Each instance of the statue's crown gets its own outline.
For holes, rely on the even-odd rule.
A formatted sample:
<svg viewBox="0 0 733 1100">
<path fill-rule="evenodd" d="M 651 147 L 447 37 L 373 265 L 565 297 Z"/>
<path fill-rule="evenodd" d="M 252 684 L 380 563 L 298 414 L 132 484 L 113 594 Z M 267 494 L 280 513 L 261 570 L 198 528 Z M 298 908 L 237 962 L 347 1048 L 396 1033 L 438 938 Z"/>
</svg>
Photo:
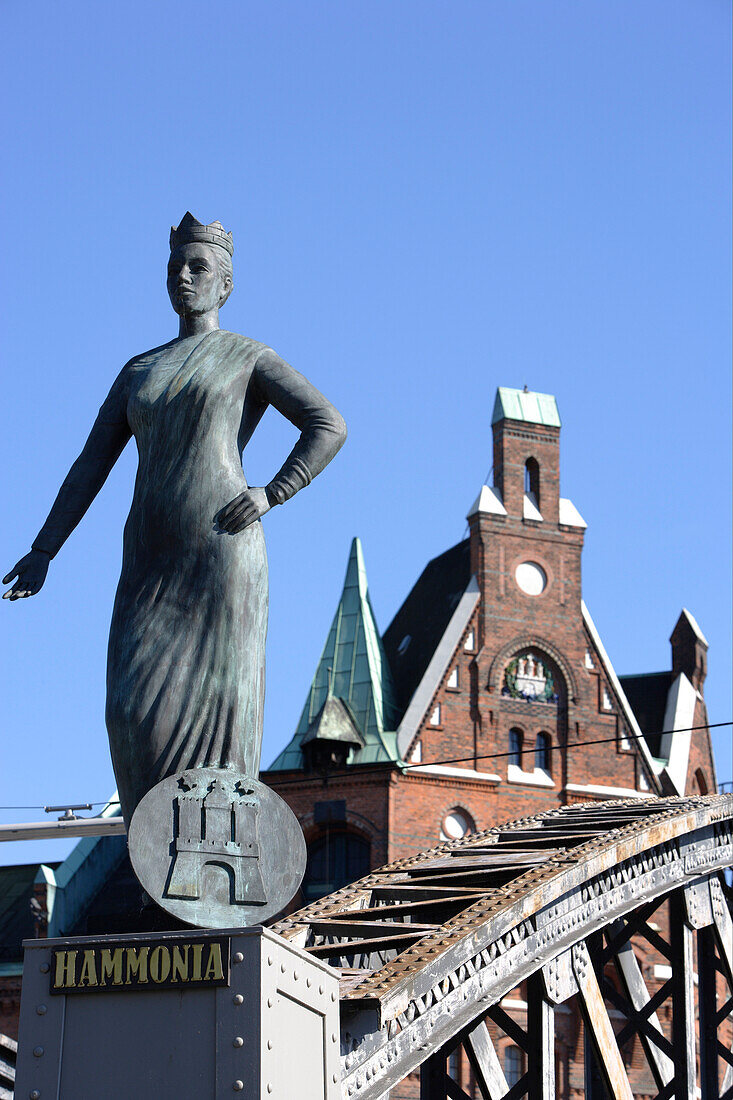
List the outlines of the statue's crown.
<svg viewBox="0 0 733 1100">
<path fill-rule="evenodd" d="M 170 251 L 183 244 L 194 242 L 200 242 L 217 246 L 225 250 L 231 258 L 234 250 L 232 232 L 226 233 L 218 220 L 206 225 L 201 223 L 188 211 L 177 227 L 171 227 L 170 240 Z"/>
</svg>

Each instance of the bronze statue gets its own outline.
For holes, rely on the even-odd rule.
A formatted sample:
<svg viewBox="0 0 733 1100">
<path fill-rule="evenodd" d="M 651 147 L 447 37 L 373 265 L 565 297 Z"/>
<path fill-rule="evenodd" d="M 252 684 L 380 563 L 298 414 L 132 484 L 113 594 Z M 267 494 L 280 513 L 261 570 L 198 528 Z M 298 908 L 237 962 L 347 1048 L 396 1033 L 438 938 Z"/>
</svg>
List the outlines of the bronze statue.
<svg viewBox="0 0 733 1100">
<path fill-rule="evenodd" d="M 13 587 L 4 596 L 13 601 L 39 592 L 50 563 L 89 507 L 132 434 L 140 456 L 132 504 L 125 528 L 122 570 L 114 606 L 108 650 L 106 720 L 122 808 L 127 824 L 143 795 L 166 777 L 194 768 L 226 768 L 257 777 L 262 733 L 268 593 L 266 552 L 260 519 L 273 506 L 284 503 L 324 468 L 343 444 L 347 432 L 342 417 L 317 389 L 266 345 L 219 328 L 219 310 L 232 291 L 232 236 L 217 222 L 204 226 L 188 213 L 171 233 L 167 288 L 179 320 L 179 337 L 130 360 L 113 384 L 82 451 L 69 472 L 31 551 L 3 579 Z M 269 403 L 300 429 L 300 438 L 278 473 L 265 488 L 247 487 L 241 463 L 242 452 Z"/>
</svg>

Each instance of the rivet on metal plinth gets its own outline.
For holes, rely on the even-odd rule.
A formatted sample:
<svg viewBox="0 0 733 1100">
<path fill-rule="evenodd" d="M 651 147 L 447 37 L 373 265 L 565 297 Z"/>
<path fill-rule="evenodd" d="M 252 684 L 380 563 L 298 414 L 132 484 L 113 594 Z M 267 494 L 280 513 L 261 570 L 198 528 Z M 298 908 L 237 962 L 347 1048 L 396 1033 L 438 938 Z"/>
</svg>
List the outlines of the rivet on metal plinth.
<svg viewBox="0 0 733 1100">
<path fill-rule="evenodd" d="M 273 960 L 272 956 L 268 956 L 267 959 L 267 963 L 269 966 L 273 965 Z"/>
<path fill-rule="evenodd" d="M 233 1039 L 233 1046 L 236 1048 L 241 1048 L 243 1045 L 243 1038 L 238 1036 Z"/>
<path fill-rule="evenodd" d="M 323 995 L 324 989 L 323 985 L 320 985 L 319 988 L 319 994 Z"/>
<path fill-rule="evenodd" d="M 240 994 L 236 994 L 233 998 L 233 1003 L 236 1005 L 241 1005 L 244 1001 L 244 997 Z"/>
<path fill-rule="evenodd" d="M 44 1052 L 44 1048 L 42 1046 L 38 1046 L 33 1049 L 33 1053 L 34 1057 L 39 1058 L 43 1056 Z"/>
<path fill-rule="evenodd" d="M 42 963 L 39 968 L 41 973 L 48 973 L 50 969 L 50 965 L 47 963 Z"/>
<path fill-rule="evenodd" d="M 336 993 L 334 992 L 331 993 L 331 998 L 332 1002 L 335 1002 L 336 1000 Z"/>
<path fill-rule="evenodd" d="M 272 1093 L 273 1089 L 273 1087 L 271 1083 L 268 1083 L 267 1086 L 267 1091 L 268 1093 Z"/>
<path fill-rule="evenodd" d="M 337 1083 L 338 1081 L 338 1076 L 335 1074 L 333 1074 L 332 1079 L 334 1083 Z"/>
<path fill-rule="evenodd" d="M 286 967 L 284 963 L 282 963 L 280 967 L 282 973 L 285 973 L 286 969 Z"/>
<path fill-rule="evenodd" d="M 267 1042 L 267 1049 L 270 1050 L 272 1049 L 273 1044 L 271 1039 L 268 1039 Z"/>
<path fill-rule="evenodd" d="M 233 956 L 233 963 L 240 963 L 244 961 L 244 956 L 242 952 L 236 952 Z"/>
<path fill-rule="evenodd" d="M 298 971 L 294 969 L 293 973 L 293 977 L 295 981 L 297 981 L 299 977 Z"/>
<path fill-rule="evenodd" d="M 242 1091 L 244 1087 L 243 1081 L 237 1079 L 233 1084 L 233 1091 Z"/>
<path fill-rule="evenodd" d="M 267 1005 L 270 1009 L 272 1007 L 273 1003 L 272 999 L 268 997 L 267 1001 Z"/>
<path fill-rule="evenodd" d="M 334 1043 L 337 1041 L 337 1037 L 336 1033 L 332 1033 L 332 1034 L 331 1038 Z"/>
<path fill-rule="evenodd" d="M 35 1089 L 29 1093 L 29 1100 L 40 1100 L 41 1094 L 39 1090 Z"/>
<path fill-rule="evenodd" d="M 45 1015 L 47 1011 L 47 1006 L 44 1004 L 39 1004 L 36 1009 L 36 1013 L 40 1016 Z"/>
</svg>

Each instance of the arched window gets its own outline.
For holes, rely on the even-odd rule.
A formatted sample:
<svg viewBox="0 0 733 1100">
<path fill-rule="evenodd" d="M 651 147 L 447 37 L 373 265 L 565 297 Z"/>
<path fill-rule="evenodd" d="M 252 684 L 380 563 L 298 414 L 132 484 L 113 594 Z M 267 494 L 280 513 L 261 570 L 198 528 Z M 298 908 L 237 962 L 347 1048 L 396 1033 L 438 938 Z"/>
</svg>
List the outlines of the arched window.
<svg viewBox="0 0 733 1100">
<path fill-rule="evenodd" d="M 328 830 L 325 834 L 319 837 L 309 846 L 307 864 L 302 889 L 307 901 L 316 900 L 364 876 L 370 869 L 370 845 L 368 840 L 352 833 Z"/>
<path fill-rule="evenodd" d="M 522 1074 L 522 1051 L 516 1046 L 508 1046 L 505 1051 L 504 1058 L 504 1071 L 507 1083 L 511 1087 L 517 1084 L 521 1078 Z"/>
<path fill-rule="evenodd" d="M 508 763 L 513 764 L 521 768 L 522 764 L 522 752 L 523 736 L 522 731 L 516 728 L 512 728 L 509 732 L 509 752 Z"/>
<path fill-rule="evenodd" d="M 525 494 L 531 497 L 533 502 L 538 509 L 540 505 L 540 474 L 538 462 L 533 458 L 528 458 L 525 464 L 524 489 Z"/>
<path fill-rule="evenodd" d="M 551 743 L 550 736 L 544 732 L 540 732 L 537 736 L 535 744 L 535 755 L 534 766 L 547 772 L 550 772 L 550 757 Z"/>
</svg>

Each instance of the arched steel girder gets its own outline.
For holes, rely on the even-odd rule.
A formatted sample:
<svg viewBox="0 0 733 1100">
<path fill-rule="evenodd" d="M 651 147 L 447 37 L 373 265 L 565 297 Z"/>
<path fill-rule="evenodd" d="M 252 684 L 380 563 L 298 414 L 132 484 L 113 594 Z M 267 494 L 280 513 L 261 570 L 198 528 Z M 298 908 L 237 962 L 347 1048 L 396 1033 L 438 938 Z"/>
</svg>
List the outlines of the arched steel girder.
<svg viewBox="0 0 733 1100">
<path fill-rule="evenodd" d="M 717 1093 L 719 1055 L 732 1064 L 730 1052 L 720 1050 L 715 1031 L 720 1013 L 715 1000 L 715 973 L 722 970 L 733 995 L 733 923 L 720 873 L 733 864 L 733 796 L 583 803 L 503 825 L 392 864 L 279 922 L 273 930 L 341 970 L 342 1094 L 345 1100 L 382 1098 L 409 1073 L 421 1068 L 423 1100 L 467 1096 L 446 1071 L 446 1056 L 458 1042 L 467 1050 L 482 1097 L 554 1098 L 553 1006 L 577 995 L 590 1039 L 588 1062 L 598 1072 L 611 1096 L 630 1100 L 631 1088 L 604 1001 L 602 965 L 612 959 L 621 977 L 621 1007 L 642 1042 L 661 1099 L 695 1095 L 695 1028 L 693 1004 L 692 933 L 699 929 L 700 957 L 701 1060 L 705 1098 L 733 1095 L 733 1065 Z M 525 1040 L 528 1070 L 520 1082 L 509 1090 L 482 1020 L 489 1016 L 509 1028 L 513 1025 L 499 1005 L 503 997 L 523 981 L 528 981 L 528 1022 Z M 631 935 L 644 935 L 669 959 L 671 979 L 651 997 L 629 945 Z M 654 907 L 669 897 L 674 915 L 668 944 L 647 923 Z M 665 993 L 673 1004 L 673 1043 L 664 1035 L 655 1015 Z M 596 1087 L 592 1072 L 585 1083 L 588 1097 Z"/>
</svg>

